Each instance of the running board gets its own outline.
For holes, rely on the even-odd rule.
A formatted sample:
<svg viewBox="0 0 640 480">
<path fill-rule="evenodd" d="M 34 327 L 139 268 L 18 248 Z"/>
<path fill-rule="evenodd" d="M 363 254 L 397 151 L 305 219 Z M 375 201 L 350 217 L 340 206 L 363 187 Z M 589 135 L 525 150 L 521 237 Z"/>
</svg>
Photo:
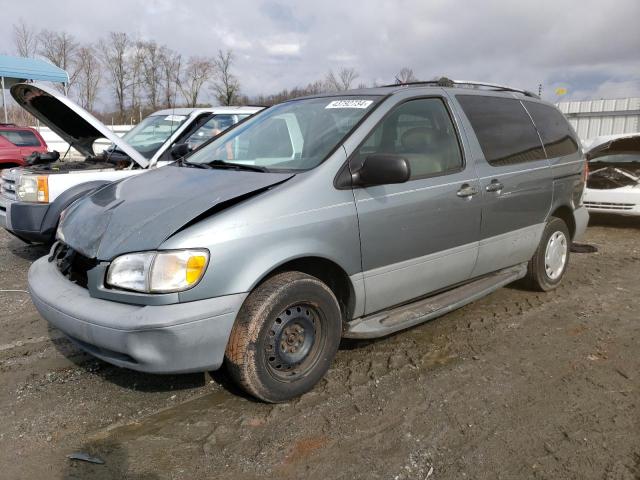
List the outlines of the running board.
<svg viewBox="0 0 640 480">
<path fill-rule="evenodd" d="M 452 289 L 418 301 L 354 320 L 348 323 L 342 337 L 349 338 L 362 339 L 382 337 L 427 321 L 450 312 L 481 298 L 506 285 L 524 277 L 527 272 L 527 263 L 501 270 Z"/>
</svg>

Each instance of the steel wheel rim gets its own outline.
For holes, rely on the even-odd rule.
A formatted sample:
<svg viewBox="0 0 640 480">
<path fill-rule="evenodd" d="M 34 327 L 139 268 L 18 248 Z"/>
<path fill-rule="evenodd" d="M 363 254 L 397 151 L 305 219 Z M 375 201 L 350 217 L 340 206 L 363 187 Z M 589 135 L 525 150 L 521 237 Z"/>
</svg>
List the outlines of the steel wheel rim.
<svg viewBox="0 0 640 480">
<path fill-rule="evenodd" d="M 291 382 L 303 377 L 316 365 L 320 357 L 325 332 L 320 311 L 311 305 L 300 303 L 287 308 L 274 318 L 267 333 L 267 339 L 264 351 L 265 363 L 270 374 L 279 381 Z"/>
<path fill-rule="evenodd" d="M 567 262 L 568 246 L 567 238 L 564 233 L 560 231 L 555 231 L 550 237 L 547 244 L 545 252 L 545 270 L 547 275 L 551 280 L 555 280 L 559 278 L 563 272 Z"/>
</svg>

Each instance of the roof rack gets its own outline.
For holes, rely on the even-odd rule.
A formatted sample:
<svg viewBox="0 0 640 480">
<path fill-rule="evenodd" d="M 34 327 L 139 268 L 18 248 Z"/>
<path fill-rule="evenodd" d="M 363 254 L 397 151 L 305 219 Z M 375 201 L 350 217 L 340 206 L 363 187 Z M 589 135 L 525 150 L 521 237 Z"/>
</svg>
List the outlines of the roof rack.
<svg viewBox="0 0 640 480">
<path fill-rule="evenodd" d="M 443 87 L 469 86 L 474 88 L 483 87 L 498 91 L 509 91 L 523 94 L 523 95 L 535 98 L 539 98 L 539 96 L 534 93 L 527 90 L 519 89 L 503 85 L 483 82 L 460 80 L 452 80 L 442 76 L 440 79 L 427 81 L 418 81 L 385 85 L 385 87 L 396 87 L 416 85 L 431 85 Z"/>
</svg>

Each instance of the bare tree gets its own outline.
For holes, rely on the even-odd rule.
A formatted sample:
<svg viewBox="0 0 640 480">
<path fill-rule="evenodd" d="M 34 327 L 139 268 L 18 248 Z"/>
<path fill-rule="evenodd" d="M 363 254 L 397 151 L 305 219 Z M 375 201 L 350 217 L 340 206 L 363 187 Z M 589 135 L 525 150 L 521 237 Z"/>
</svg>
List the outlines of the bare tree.
<svg viewBox="0 0 640 480">
<path fill-rule="evenodd" d="M 64 70 L 69 74 L 69 83 L 65 85 L 55 85 L 58 89 L 68 95 L 69 88 L 75 83 L 78 73 L 78 69 L 75 60 L 76 52 L 79 47 L 73 36 L 65 32 L 52 31 L 44 29 L 38 34 L 38 53 L 55 65 Z"/>
<path fill-rule="evenodd" d="M 398 73 L 395 77 L 395 84 L 404 84 L 418 81 L 417 77 L 414 76 L 413 70 L 407 67 L 403 67 Z"/>
<path fill-rule="evenodd" d="M 273 105 L 291 99 L 297 98 L 303 96 L 314 95 L 326 92 L 326 84 L 321 80 L 319 80 L 302 87 L 295 87 L 291 90 L 285 89 L 274 94 L 266 95 L 261 95 L 251 98 L 244 96 L 238 99 L 238 103 L 242 104 L 261 105 Z"/>
<path fill-rule="evenodd" d="M 127 52 L 131 45 L 131 42 L 127 34 L 123 32 L 111 32 L 106 40 L 101 40 L 99 44 L 99 48 L 105 70 L 109 73 L 118 110 L 118 121 L 123 122 L 126 117 L 126 95 L 128 90 L 131 77 L 127 60 Z"/>
<path fill-rule="evenodd" d="M 238 102 L 240 90 L 240 84 L 237 78 L 231 72 L 231 68 L 233 61 L 233 54 L 231 50 L 223 51 L 219 49 L 217 57 L 214 59 L 216 70 L 216 77 L 213 85 L 213 89 L 220 104 L 223 105 L 232 105 Z"/>
<path fill-rule="evenodd" d="M 93 46 L 83 46 L 77 49 L 76 61 L 78 68 L 78 74 L 76 84 L 78 91 L 78 99 L 81 106 L 86 109 L 92 111 L 94 107 L 98 91 L 101 75 L 101 65 L 97 57 L 96 52 Z"/>
<path fill-rule="evenodd" d="M 22 57 L 34 57 L 37 52 L 38 46 L 38 38 L 35 30 L 31 27 L 21 18 L 18 23 L 13 25 L 13 39 L 15 48 L 18 55 Z"/>
<path fill-rule="evenodd" d="M 204 57 L 190 57 L 179 83 L 179 87 L 185 99 L 187 106 L 194 107 L 198 105 L 198 98 L 203 87 L 211 78 L 215 70 L 215 60 Z"/>
<path fill-rule="evenodd" d="M 339 70 L 337 75 L 331 70 L 327 75 L 325 81 L 328 90 L 333 91 L 342 91 L 350 89 L 352 84 L 359 76 L 358 72 L 353 68 L 348 68 L 344 67 Z"/>
<path fill-rule="evenodd" d="M 171 109 L 175 104 L 178 87 L 181 75 L 182 59 L 181 55 L 165 47 L 162 47 L 160 53 L 160 62 L 162 70 L 163 90 L 162 94 L 164 106 Z"/>
<path fill-rule="evenodd" d="M 139 92 L 143 83 L 143 72 L 144 52 L 143 45 L 141 42 L 137 42 L 131 46 L 127 55 L 127 63 L 129 70 L 130 80 L 127 89 L 129 93 L 130 109 L 132 114 L 138 113 L 141 118 L 142 116 L 142 96 Z"/>
<path fill-rule="evenodd" d="M 145 88 L 148 104 L 154 111 L 158 109 L 161 93 L 163 69 L 161 58 L 162 54 L 161 49 L 155 41 L 148 41 L 146 42 L 140 42 L 141 61 L 142 73 L 142 83 Z"/>
</svg>

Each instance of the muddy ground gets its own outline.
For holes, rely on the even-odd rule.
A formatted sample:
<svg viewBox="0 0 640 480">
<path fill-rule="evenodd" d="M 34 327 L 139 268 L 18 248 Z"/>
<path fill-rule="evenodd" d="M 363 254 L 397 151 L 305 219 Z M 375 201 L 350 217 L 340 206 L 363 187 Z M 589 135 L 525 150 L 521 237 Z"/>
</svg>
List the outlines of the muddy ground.
<svg viewBox="0 0 640 480">
<path fill-rule="evenodd" d="M 45 252 L 0 234 L 0 479 L 100 479 L 299 478 L 322 479 L 413 479 L 514 478 L 639 480 L 640 474 L 640 221 L 599 219 L 589 229 L 585 241 L 600 247 L 597 254 L 572 254 L 570 271 L 560 289 L 543 295 L 511 286 L 444 317 L 380 341 L 344 343 L 329 374 L 314 391 L 291 403 L 274 406 L 255 402 L 233 388 L 222 373 L 169 376 L 153 376 L 116 368 L 82 354 L 40 318 L 25 292 L 27 266 Z M 65 456 L 80 450 L 104 459 L 103 466 L 69 460 Z"/>
</svg>

